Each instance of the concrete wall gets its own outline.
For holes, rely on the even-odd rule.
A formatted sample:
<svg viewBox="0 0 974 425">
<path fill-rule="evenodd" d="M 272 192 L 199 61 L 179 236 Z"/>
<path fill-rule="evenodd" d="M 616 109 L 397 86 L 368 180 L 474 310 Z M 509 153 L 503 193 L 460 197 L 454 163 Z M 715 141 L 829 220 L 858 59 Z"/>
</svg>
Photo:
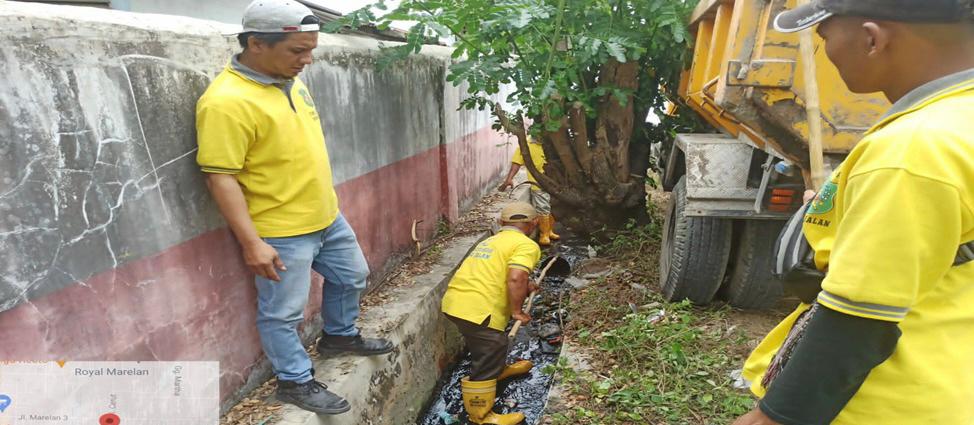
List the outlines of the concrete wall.
<svg viewBox="0 0 974 425">
<path fill-rule="evenodd" d="M 239 25 L 241 21 L 244 10 L 251 0 L 124 0 L 111 0 L 110 5 L 112 9 L 132 12 L 175 15 L 204 19 Z"/>
<path fill-rule="evenodd" d="M 0 1 L 0 125 L 0 360 L 220 360 L 224 399 L 256 375 L 262 358 L 254 323 L 255 290 L 235 242 L 211 201 L 195 163 L 194 103 L 236 48 L 221 26 L 207 21 L 81 8 Z M 412 244 L 409 230 L 413 219 L 425 220 L 420 235 L 430 238 L 440 217 L 455 218 L 495 181 L 506 168 L 512 144 L 491 130 L 487 113 L 455 111 L 462 92 L 443 81 L 449 51 L 435 47 L 386 74 L 374 71 L 377 43 L 369 39 L 321 35 L 316 63 L 301 76 L 312 90 L 321 114 L 342 209 L 356 230 L 373 271 L 373 282 Z M 321 296 L 319 277 L 311 297 Z M 316 317 L 312 300 L 307 317 Z"/>
</svg>

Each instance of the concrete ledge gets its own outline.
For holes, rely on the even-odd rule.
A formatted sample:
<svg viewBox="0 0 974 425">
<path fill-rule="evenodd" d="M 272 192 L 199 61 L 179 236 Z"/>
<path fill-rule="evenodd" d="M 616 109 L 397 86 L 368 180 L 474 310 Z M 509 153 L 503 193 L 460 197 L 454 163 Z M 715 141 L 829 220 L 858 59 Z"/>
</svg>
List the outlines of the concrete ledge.
<svg viewBox="0 0 974 425">
<path fill-rule="evenodd" d="M 440 258 L 429 273 L 416 277 L 413 285 L 388 289 L 390 301 L 364 312 L 360 322 L 364 335 L 382 335 L 392 340 L 397 346 L 396 351 L 386 356 L 370 357 L 355 357 L 347 356 L 315 360 L 316 378 L 327 384 L 331 390 L 347 398 L 353 407 L 349 413 L 333 416 L 319 416 L 287 404 L 279 413 L 281 419 L 275 423 L 283 425 L 402 425 L 414 423 L 444 371 L 455 359 L 462 347 L 461 337 L 440 314 L 440 300 L 453 273 L 466 255 L 487 233 L 461 237 L 447 243 Z"/>
</svg>

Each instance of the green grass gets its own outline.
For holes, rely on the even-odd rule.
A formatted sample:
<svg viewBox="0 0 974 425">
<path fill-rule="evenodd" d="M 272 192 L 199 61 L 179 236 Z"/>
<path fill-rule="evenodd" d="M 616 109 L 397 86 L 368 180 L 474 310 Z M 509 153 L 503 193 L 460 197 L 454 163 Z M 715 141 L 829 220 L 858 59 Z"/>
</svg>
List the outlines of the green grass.
<svg viewBox="0 0 974 425">
<path fill-rule="evenodd" d="M 552 424 L 726 424 L 753 407 L 753 399 L 747 392 L 733 387 L 730 372 L 740 368 L 747 336 L 729 322 L 730 309 L 724 308 L 697 308 L 688 303 L 666 303 L 653 289 L 647 293 L 638 287 L 656 288 L 661 223 L 657 222 L 646 226 L 632 225 L 599 248 L 600 256 L 608 255 L 619 272 L 602 279 L 573 295 L 570 305 L 572 318 L 568 331 L 574 343 L 591 353 L 592 371 L 579 372 L 571 369 L 565 360 L 548 370 L 559 373 L 572 401 L 565 410 L 550 414 Z"/>
<path fill-rule="evenodd" d="M 641 225 L 637 224 L 635 220 L 630 219 L 622 230 L 618 231 L 605 243 L 599 244 L 598 249 L 600 256 L 606 256 L 618 259 L 623 259 L 641 254 L 645 252 L 647 248 L 654 246 L 658 246 L 662 233 L 662 220 L 656 219 L 649 224 Z"/>
<path fill-rule="evenodd" d="M 436 231 L 434 237 L 436 239 L 443 237 L 450 234 L 452 230 L 451 226 L 448 220 L 442 217 L 437 220 L 436 227 Z"/>
<path fill-rule="evenodd" d="M 694 308 L 687 303 L 671 304 L 660 303 L 658 307 L 650 308 L 635 314 L 626 314 L 611 328 L 600 333 L 581 328 L 577 333 L 577 340 L 583 346 L 595 348 L 603 355 L 596 368 L 597 374 L 574 373 L 562 361 L 557 368 L 573 392 L 583 396 L 586 402 L 570 411 L 554 415 L 554 424 L 584 423 L 601 424 L 648 423 L 684 424 L 725 424 L 749 410 L 754 402 L 749 394 L 733 387 L 729 373 L 740 366 L 740 359 L 730 354 L 747 341 L 738 331 L 727 335 L 723 326 L 726 310 L 711 311 Z"/>
</svg>

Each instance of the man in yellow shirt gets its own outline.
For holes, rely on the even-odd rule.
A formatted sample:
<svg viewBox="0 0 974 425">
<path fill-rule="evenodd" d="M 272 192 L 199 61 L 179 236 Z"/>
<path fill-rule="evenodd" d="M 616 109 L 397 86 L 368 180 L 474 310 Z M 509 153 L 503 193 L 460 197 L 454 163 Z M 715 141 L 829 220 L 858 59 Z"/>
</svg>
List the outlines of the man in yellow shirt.
<svg viewBox="0 0 974 425">
<path fill-rule="evenodd" d="M 757 409 L 738 419 L 734 425 L 801 424 L 971 425 L 974 415 L 974 262 L 964 262 L 962 246 L 974 240 L 974 91 L 974 14 L 969 0 L 812 0 L 808 5 L 778 15 L 774 27 L 783 32 L 799 31 L 817 25 L 828 55 L 853 93 L 883 92 L 894 105 L 885 117 L 871 129 L 827 181 L 806 213 L 802 232 L 814 254 L 814 267 L 826 273 L 815 302 L 802 305 L 767 336 L 746 362 L 744 374 L 761 400 Z"/>
<path fill-rule="evenodd" d="M 500 232 L 480 243 L 466 258 L 450 282 L 442 301 L 442 311 L 457 327 L 463 336 L 472 361 L 470 376 L 461 381 L 464 405 L 471 422 L 478 424 L 513 425 L 524 421 L 523 413 L 498 414 L 493 412 L 497 381 L 513 376 L 526 374 L 533 366 L 530 361 L 522 360 L 510 365 L 506 364 L 509 342 L 505 330 L 510 317 L 526 323 L 532 318 L 522 309 L 525 299 L 537 286 L 529 282 L 529 275 L 540 259 L 540 247 L 528 237 L 538 226 L 538 214 L 530 204 L 515 202 L 502 209 Z"/>
<path fill-rule="evenodd" d="M 210 191 L 241 246 L 245 262 L 256 275 L 255 282 L 258 292 L 257 325 L 262 345 L 278 379 L 277 399 L 317 413 L 336 414 L 350 410 L 349 402 L 327 390 L 325 385 L 315 380 L 311 361 L 296 330 L 303 321 L 313 269 L 325 277 L 321 306 L 324 334 L 316 347 L 321 354 L 350 353 L 360 355 L 384 354 L 394 350 L 389 340 L 362 338 L 355 324 L 359 311 L 359 298 L 366 285 L 369 269 L 354 232 L 340 213 L 319 116 L 306 86 L 295 77 L 312 61 L 312 51 L 317 45 L 319 21 L 308 8 L 292 0 L 256 0 L 244 10 L 243 32 L 237 37 L 244 52 L 234 56 L 224 71 L 217 76 L 197 103 L 198 163 L 205 174 Z"/>
<path fill-rule="evenodd" d="M 528 175 L 528 181 L 531 185 L 530 198 L 531 203 L 539 213 L 539 222 L 540 232 L 537 241 L 542 245 L 550 245 L 552 240 L 559 240 L 560 236 L 554 232 L 555 219 L 551 213 L 550 202 L 550 195 L 539 186 L 533 174 L 529 170 Z M 525 162 L 519 147 L 512 158 L 509 172 L 504 182 L 499 186 L 498 191 L 505 191 L 513 186 L 513 179 Z M 542 144 L 529 137 L 528 141 L 530 154 L 532 161 L 539 172 L 543 172 L 546 160 Z"/>
</svg>

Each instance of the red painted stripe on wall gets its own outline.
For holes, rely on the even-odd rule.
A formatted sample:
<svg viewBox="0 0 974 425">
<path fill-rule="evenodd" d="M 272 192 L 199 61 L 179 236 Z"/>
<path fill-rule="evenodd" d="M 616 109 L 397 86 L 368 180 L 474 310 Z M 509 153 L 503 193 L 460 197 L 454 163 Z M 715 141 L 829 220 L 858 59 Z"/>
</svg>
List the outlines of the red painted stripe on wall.
<svg viewBox="0 0 974 425">
<path fill-rule="evenodd" d="M 479 131 L 466 136 L 459 141 L 442 147 L 445 152 L 445 160 L 449 167 L 445 170 L 449 182 L 445 190 L 448 200 L 444 214 L 450 221 L 458 219 L 461 211 L 465 210 L 482 195 L 484 188 L 509 169 L 511 156 L 517 144 L 513 138 L 495 131 L 488 126 Z"/>
<path fill-rule="evenodd" d="M 420 238 L 427 238 L 434 233 L 440 209 L 440 164 L 437 147 L 373 171 L 340 184 L 336 188 L 339 197 L 341 210 L 354 229 L 368 261 L 374 272 L 379 270 L 394 253 L 412 245 L 411 228 L 413 220 L 423 220 L 418 228 Z"/>
<path fill-rule="evenodd" d="M 97 275 L 83 282 L 23 304 L 0 314 L 0 360 L 219 360 L 221 364 L 221 394 L 244 383 L 251 367 L 259 360 L 260 348 L 254 325 L 256 292 L 250 275 L 243 263 L 238 245 L 227 229 L 207 233 L 155 255 Z"/>
</svg>

